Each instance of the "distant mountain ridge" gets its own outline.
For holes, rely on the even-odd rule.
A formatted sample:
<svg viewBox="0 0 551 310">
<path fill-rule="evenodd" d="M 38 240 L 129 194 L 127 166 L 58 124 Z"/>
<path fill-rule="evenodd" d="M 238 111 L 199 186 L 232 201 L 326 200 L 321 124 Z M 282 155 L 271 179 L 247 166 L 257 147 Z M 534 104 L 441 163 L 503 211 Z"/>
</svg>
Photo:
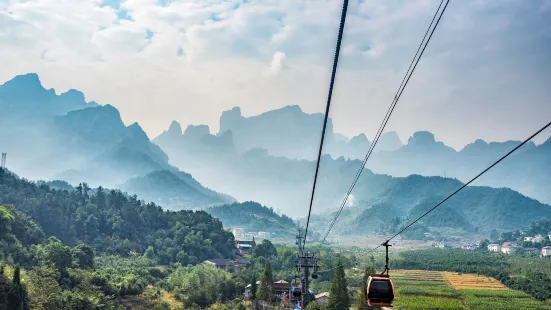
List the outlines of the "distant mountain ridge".
<svg viewBox="0 0 551 310">
<path fill-rule="evenodd" d="M 2 151 L 8 153 L 8 168 L 30 179 L 63 180 L 73 184 L 86 182 L 93 186 L 101 185 L 113 188 L 125 183 L 127 192 L 149 198 L 158 203 L 167 201 L 163 194 L 179 192 L 179 194 L 170 196 L 170 206 L 174 209 L 204 207 L 214 204 L 221 204 L 235 201 L 231 197 L 206 189 L 188 174 L 183 173 L 168 163 L 168 157 L 160 147 L 150 141 L 147 135 L 137 122 L 127 126 L 123 123 L 119 111 L 111 105 L 100 106 L 94 102 L 85 102 L 83 94 L 74 89 L 57 96 L 53 89 L 47 90 L 43 88 L 36 73 L 18 76 L 0 86 L 0 120 L 6 125 L 0 134 L 0 144 Z M 144 188 L 143 184 L 151 184 L 152 180 L 167 184 L 168 188 Z"/>
<path fill-rule="evenodd" d="M 190 126 L 182 135 L 180 123 L 173 122 L 169 129 L 152 141 L 157 144 L 170 154 L 173 161 L 178 162 L 177 157 L 193 157 L 197 154 L 212 157 L 213 152 L 223 152 L 228 156 L 234 156 L 257 154 L 300 160 L 315 160 L 323 119 L 323 114 L 307 114 L 297 106 L 287 106 L 282 108 L 249 117 L 242 117 L 240 108 L 236 107 L 223 113 L 220 119 L 220 131 L 215 135 L 211 134 L 206 125 Z M 432 132 L 420 131 L 412 134 L 406 144 L 402 144 L 396 132 L 387 132 L 381 136 L 367 164 L 368 168 L 377 173 L 388 174 L 400 177 L 412 174 L 454 177 L 462 181 L 467 181 L 517 145 L 521 141 L 487 142 L 479 139 L 458 151 L 437 140 Z M 508 187 L 546 203 L 551 203 L 551 192 L 546 185 L 551 183 L 551 137 L 546 142 L 540 145 L 530 142 L 480 179 L 478 184 L 496 187 Z M 333 132 L 332 123 L 329 118 L 324 153 L 336 158 L 363 159 L 371 143 L 363 133 L 350 139 Z M 201 136 L 199 140 L 191 136 Z M 201 128 L 199 135 L 196 128 Z"/>
</svg>

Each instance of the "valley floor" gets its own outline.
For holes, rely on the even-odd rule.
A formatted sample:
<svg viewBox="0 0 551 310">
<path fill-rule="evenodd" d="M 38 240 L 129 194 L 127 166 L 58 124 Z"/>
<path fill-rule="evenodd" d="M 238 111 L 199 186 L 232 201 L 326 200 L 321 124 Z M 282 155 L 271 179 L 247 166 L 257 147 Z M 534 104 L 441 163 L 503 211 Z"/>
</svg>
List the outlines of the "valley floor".
<svg viewBox="0 0 551 310">
<path fill-rule="evenodd" d="M 551 309 L 551 302 L 541 302 L 522 292 L 509 289 L 494 278 L 479 275 L 450 272 L 415 270 L 393 270 L 391 275 L 396 289 L 394 304 L 394 309 L 474 309 L 478 310 L 495 309 Z"/>
</svg>

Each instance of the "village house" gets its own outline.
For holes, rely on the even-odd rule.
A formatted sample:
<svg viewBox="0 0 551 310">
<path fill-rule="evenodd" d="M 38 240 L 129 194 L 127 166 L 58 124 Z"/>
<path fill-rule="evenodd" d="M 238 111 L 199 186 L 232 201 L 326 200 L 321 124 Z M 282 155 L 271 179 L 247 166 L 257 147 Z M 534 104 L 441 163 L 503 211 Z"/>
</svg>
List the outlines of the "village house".
<svg viewBox="0 0 551 310">
<path fill-rule="evenodd" d="M 549 240 L 551 241 L 551 232 L 549 232 L 548 235 Z"/>
<path fill-rule="evenodd" d="M 537 243 L 544 241 L 546 239 L 541 235 L 536 235 L 532 240 L 532 242 Z"/>
<path fill-rule="evenodd" d="M 203 262 L 213 266 L 220 269 L 224 269 L 229 266 L 232 265 L 233 265 L 233 261 L 230 259 L 210 259 Z"/>
<path fill-rule="evenodd" d="M 467 244 L 463 244 L 461 247 L 462 249 L 467 250 L 475 250 L 477 248 L 474 244 L 468 243 Z"/>
<path fill-rule="evenodd" d="M 524 241 L 527 242 L 532 242 L 533 241 L 533 237 L 524 237 Z"/>
<path fill-rule="evenodd" d="M 245 233 L 243 228 L 234 228 L 232 232 L 236 240 L 245 238 L 244 237 L 244 233 Z"/>
<path fill-rule="evenodd" d="M 551 247 L 549 246 L 545 246 L 547 247 L 543 247 L 541 251 L 542 251 L 542 256 L 551 256 Z"/>
<path fill-rule="evenodd" d="M 252 251 L 252 245 L 248 243 L 243 243 L 245 242 L 238 241 L 237 246 L 236 246 L 239 251 L 240 254 L 250 254 Z"/>
<path fill-rule="evenodd" d="M 501 252 L 505 254 L 513 254 L 517 252 L 519 248 L 513 245 L 506 245 L 501 247 Z"/>
<path fill-rule="evenodd" d="M 497 244 L 489 244 L 487 248 L 488 248 L 488 251 L 493 252 L 501 252 L 501 245 Z"/>
<path fill-rule="evenodd" d="M 270 237 L 270 233 L 266 232 L 258 232 L 258 237 L 261 239 L 269 239 Z"/>
<path fill-rule="evenodd" d="M 291 284 L 288 282 L 284 280 L 281 280 L 274 282 L 274 287 L 276 295 L 280 295 L 280 296 L 284 295 L 288 295 L 291 287 Z"/>
<path fill-rule="evenodd" d="M 541 251 L 539 249 L 535 248 L 523 248 L 520 250 L 524 253 L 529 254 L 537 254 Z"/>
</svg>

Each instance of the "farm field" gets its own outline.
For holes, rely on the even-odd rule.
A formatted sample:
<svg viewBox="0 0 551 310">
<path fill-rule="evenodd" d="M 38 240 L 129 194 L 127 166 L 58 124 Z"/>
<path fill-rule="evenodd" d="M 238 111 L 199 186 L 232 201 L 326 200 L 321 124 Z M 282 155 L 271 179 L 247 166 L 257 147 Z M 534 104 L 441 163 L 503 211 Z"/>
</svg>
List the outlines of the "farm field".
<svg viewBox="0 0 551 310">
<path fill-rule="evenodd" d="M 429 271 L 419 270 L 392 270 L 391 274 L 395 288 L 394 309 L 474 309 L 478 310 L 493 309 L 551 309 L 551 304 L 537 301 L 523 292 L 511 290 L 493 278 L 471 274 L 463 274 L 452 272 Z"/>
</svg>

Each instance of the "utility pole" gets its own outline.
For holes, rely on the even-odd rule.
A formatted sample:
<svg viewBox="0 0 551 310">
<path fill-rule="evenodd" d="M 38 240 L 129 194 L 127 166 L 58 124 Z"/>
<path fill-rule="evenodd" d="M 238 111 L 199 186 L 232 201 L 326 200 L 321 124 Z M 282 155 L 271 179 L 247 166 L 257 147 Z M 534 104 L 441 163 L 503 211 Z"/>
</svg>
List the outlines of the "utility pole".
<svg viewBox="0 0 551 310">
<path fill-rule="evenodd" d="M 303 310 L 312 299 L 312 297 L 309 292 L 310 276 L 310 268 L 314 268 L 314 271 L 311 275 L 314 279 L 318 277 L 318 266 L 317 261 L 314 255 L 315 254 L 304 252 L 303 241 L 304 237 L 299 229 L 296 237 L 297 241 L 296 243 L 298 246 L 298 251 L 296 265 L 298 272 L 303 272 L 303 278 L 301 282 L 301 307 Z"/>
<path fill-rule="evenodd" d="M 1 157 L 1 161 L 0 166 L 1 168 L 5 169 L 6 165 L 6 161 L 7 153 L 2 153 Z"/>
</svg>

